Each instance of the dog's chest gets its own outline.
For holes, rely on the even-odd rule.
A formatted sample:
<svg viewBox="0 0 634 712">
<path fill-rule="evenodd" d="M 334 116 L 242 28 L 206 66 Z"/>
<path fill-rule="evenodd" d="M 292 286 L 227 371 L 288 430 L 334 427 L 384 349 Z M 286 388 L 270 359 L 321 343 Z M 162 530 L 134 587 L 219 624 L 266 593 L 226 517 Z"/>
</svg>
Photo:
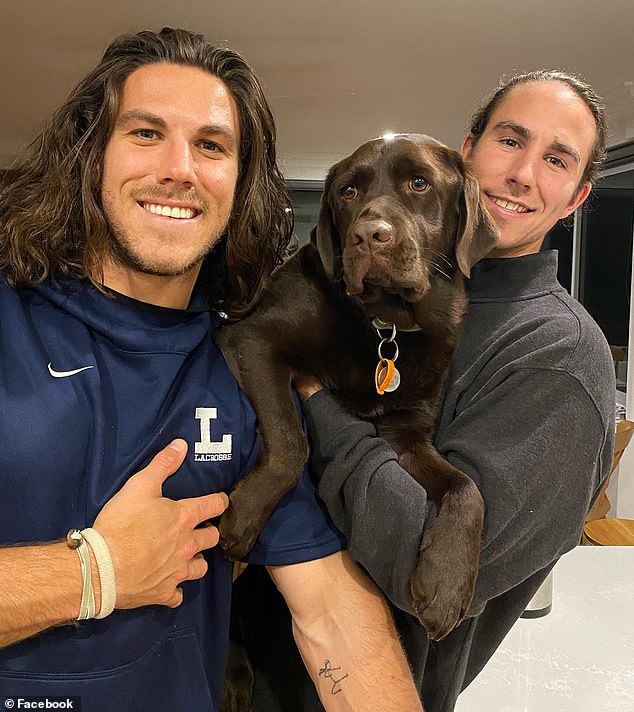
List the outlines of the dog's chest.
<svg viewBox="0 0 634 712">
<path fill-rule="evenodd" d="M 429 407 L 429 403 L 436 401 L 447 363 L 436 358 L 431 348 L 431 339 L 420 333 L 414 338 L 399 339 L 398 348 L 392 343 L 384 343 L 379 351 L 380 341 L 376 338 L 350 338 L 350 347 L 339 352 L 336 362 L 322 361 L 319 378 L 333 392 L 344 408 L 364 417 L 378 417 L 390 411 L 425 408 Z M 384 379 L 387 360 L 391 361 L 397 374 L 383 393 L 379 393 L 379 387 Z M 388 390 L 398 382 L 395 390 Z"/>
</svg>

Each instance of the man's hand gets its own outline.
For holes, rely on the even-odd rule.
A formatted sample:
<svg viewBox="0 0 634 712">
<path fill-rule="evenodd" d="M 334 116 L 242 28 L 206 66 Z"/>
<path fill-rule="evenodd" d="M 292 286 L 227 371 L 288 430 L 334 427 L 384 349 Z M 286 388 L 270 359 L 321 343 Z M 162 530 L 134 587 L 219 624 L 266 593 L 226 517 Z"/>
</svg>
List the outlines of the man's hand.
<svg viewBox="0 0 634 712">
<path fill-rule="evenodd" d="M 115 573 L 117 591 L 116 608 L 133 608 L 154 603 L 176 608 L 184 599 L 180 585 L 183 581 L 202 578 L 207 571 L 207 563 L 200 552 L 218 545 L 219 535 L 216 527 L 209 524 L 198 526 L 219 515 L 228 507 L 229 499 L 225 493 L 211 494 L 195 498 L 175 501 L 162 496 L 162 484 L 182 465 L 187 449 L 185 441 L 178 439 L 157 454 L 147 467 L 131 477 L 117 494 L 103 508 L 93 526 L 103 535 L 111 552 Z"/>
<path fill-rule="evenodd" d="M 293 380 L 293 385 L 301 401 L 304 402 L 314 394 L 324 389 L 323 386 L 314 376 L 297 375 Z"/>
<path fill-rule="evenodd" d="M 207 572 L 207 564 L 200 552 L 217 545 L 220 535 L 216 527 L 206 524 L 207 520 L 222 514 L 230 501 L 225 493 L 211 494 L 195 498 L 173 501 L 162 496 L 162 485 L 182 464 L 188 447 L 183 440 L 176 440 L 156 455 L 147 467 L 131 477 L 117 494 L 103 507 L 93 526 L 106 540 L 113 560 L 116 582 L 116 608 L 131 608 L 154 604 L 177 607 L 182 601 L 181 581 L 201 578 Z M 78 556 L 63 542 L 0 548 L 0 648 L 36 634 L 50 627 L 77 619 L 82 591 L 82 580 Z M 97 610 L 100 602 L 99 577 L 93 560 L 93 581 Z"/>
</svg>

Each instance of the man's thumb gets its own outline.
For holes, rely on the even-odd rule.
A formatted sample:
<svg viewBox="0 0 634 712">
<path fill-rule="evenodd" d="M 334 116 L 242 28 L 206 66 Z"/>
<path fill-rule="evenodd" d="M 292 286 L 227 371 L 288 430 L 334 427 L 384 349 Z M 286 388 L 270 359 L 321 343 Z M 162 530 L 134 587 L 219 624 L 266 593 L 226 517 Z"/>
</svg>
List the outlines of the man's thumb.
<svg viewBox="0 0 634 712">
<path fill-rule="evenodd" d="M 142 475 L 144 479 L 149 479 L 152 483 L 160 488 L 167 478 L 176 472 L 182 463 L 187 451 L 187 442 L 181 439 L 175 439 L 167 446 L 162 450 L 158 452 L 150 462 L 143 470 L 139 471 L 138 475 Z"/>
</svg>

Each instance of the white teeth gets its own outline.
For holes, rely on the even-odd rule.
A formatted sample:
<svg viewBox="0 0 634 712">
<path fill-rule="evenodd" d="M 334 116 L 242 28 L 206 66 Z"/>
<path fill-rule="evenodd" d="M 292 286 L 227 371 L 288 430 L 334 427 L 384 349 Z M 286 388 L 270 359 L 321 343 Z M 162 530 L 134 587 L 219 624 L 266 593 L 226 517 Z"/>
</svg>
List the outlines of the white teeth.
<svg viewBox="0 0 634 712">
<path fill-rule="evenodd" d="M 192 219 L 195 215 L 195 210 L 190 208 L 180 207 L 172 207 L 164 205 L 145 203 L 141 203 L 142 207 L 149 212 L 159 215 L 180 219 Z"/>
<path fill-rule="evenodd" d="M 503 208 L 513 212 L 523 213 L 530 211 L 522 205 L 516 203 L 507 201 L 497 198 L 491 196 L 491 200 L 496 204 Z"/>
</svg>

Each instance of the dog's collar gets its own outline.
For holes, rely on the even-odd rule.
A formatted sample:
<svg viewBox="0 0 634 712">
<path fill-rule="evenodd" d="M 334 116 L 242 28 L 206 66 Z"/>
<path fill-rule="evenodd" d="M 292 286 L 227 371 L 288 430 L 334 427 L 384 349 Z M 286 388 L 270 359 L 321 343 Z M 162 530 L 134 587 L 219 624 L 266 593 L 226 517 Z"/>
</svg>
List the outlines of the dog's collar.
<svg viewBox="0 0 634 712">
<path fill-rule="evenodd" d="M 373 317 L 371 323 L 376 330 L 380 340 L 378 351 L 379 360 L 375 373 L 375 382 L 376 390 L 379 395 L 396 390 L 399 386 L 401 381 L 400 373 L 395 365 L 399 352 L 396 340 L 397 328 L 395 323 L 383 321 L 377 317 Z M 360 310 L 365 311 L 360 299 L 349 294 L 342 283 L 343 291 L 347 298 L 357 305 Z M 383 346 L 388 343 L 394 346 L 395 352 L 391 359 L 385 357 L 382 351 Z M 423 330 L 417 325 L 406 329 L 399 329 L 403 332 L 419 332 Z M 383 336 L 382 331 L 387 331 L 391 332 L 389 336 Z"/>
<path fill-rule="evenodd" d="M 377 330 L 387 330 L 392 331 L 394 324 L 391 322 L 387 322 L 383 321 L 377 317 L 373 317 L 372 324 Z M 409 328 L 399 328 L 398 331 L 406 333 L 422 331 L 421 326 L 417 325 Z"/>
<path fill-rule="evenodd" d="M 350 294 L 347 289 L 345 284 L 345 280 L 343 278 L 338 281 L 342 294 L 350 301 L 355 304 L 361 312 L 365 312 L 365 307 L 359 298 Z M 371 325 L 378 331 L 383 330 L 391 331 L 394 325 L 393 322 L 386 322 L 377 317 L 372 317 Z M 417 324 L 409 328 L 399 328 L 398 331 L 406 333 L 413 333 L 422 331 L 422 328 Z"/>
</svg>

